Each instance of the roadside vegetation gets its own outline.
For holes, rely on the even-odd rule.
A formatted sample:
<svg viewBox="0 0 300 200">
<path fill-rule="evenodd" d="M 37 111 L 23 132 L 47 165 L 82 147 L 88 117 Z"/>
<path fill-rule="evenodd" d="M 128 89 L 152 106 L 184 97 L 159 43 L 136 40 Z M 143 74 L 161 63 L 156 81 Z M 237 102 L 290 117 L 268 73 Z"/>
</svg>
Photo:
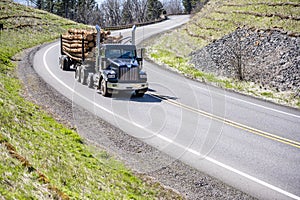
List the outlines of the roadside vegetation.
<svg viewBox="0 0 300 200">
<path fill-rule="evenodd" d="M 300 9 L 300 5 L 298 0 L 250 0 L 242 1 L 236 0 L 226 1 L 210 0 L 199 12 L 193 15 L 191 21 L 179 29 L 168 32 L 153 40 L 147 50 L 149 58 L 159 63 L 176 70 L 189 77 L 221 87 L 233 90 L 261 98 L 266 99 L 287 105 L 300 108 L 300 98 L 295 93 L 287 91 L 283 92 L 273 90 L 272 88 L 262 89 L 260 85 L 252 82 L 242 81 L 238 79 L 222 77 L 202 72 L 198 70 L 189 62 L 193 51 L 200 49 L 213 42 L 233 32 L 239 27 L 244 27 L 262 30 L 278 29 L 290 35 L 299 37 L 300 17 L 299 13 Z"/>
<path fill-rule="evenodd" d="M 56 39 L 60 34 L 73 27 L 84 27 L 84 26 L 48 13 L 8 1 L 0 0 L 0 22 L 4 28 L 0 33 L 0 153 L 0 199 L 7 199 L 155 199 L 159 198 L 166 199 L 182 199 L 179 195 L 144 177 L 136 175 L 122 164 L 106 152 L 86 144 L 84 140 L 76 132 L 57 122 L 47 113 L 38 106 L 22 98 L 22 86 L 15 73 L 16 65 L 16 54 L 27 48 Z"/>
</svg>

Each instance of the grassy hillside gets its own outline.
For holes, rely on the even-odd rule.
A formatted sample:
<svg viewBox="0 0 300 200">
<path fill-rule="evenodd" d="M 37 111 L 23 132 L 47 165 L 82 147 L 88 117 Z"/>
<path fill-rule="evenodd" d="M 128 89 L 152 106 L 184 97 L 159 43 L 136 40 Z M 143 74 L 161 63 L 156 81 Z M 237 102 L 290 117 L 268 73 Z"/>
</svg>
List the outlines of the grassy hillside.
<svg viewBox="0 0 300 200">
<path fill-rule="evenodd" d="M 211 0 L 201 11 L 193 16 L 189 23 L 181 28 L 163 35 L 151 43 L 152 44 L 148 51 L 150 58 L 160 63 L 163 63 L 191 77 L 223 87 L 235 90 L 260 97 L 266 98 L 265 94 L 271 94 L 272 98 L 274 101 L 298 107 L 300 108 L 300 98 L 294 98 L 295 94 L 270 91 L 256 91 L 259 86 L 252 83 L 242 82 L 232 79 L 221 77 L 217 77 L 211 74 L 207 74 L 197 70 L 189 63 L 190 53 L 198 49 L 200 49 L 230 33 L 234 32 L 239 27 L 244 27 L 265 30 L 276 29 L 295 37 L 300 35 L 300 5 L 299 0 L 247 0 L 243 1 L 237 0 L 229 0 L 225 1 Z"/>
<path fill-rule="evenodd" d="M 164 190 L 160 185 L 142 181 L 142 179 L 136 176 L 122 164 L 114 159 L 104 151 L 100 151 L 85 144 L 83 139 L 75 132 L 58 123 L 51 117 L 37 106 L 21 98 L 22 87 L 15 73 L 16 65 L 14 55 L 26 48 L 58 38 L 59 34 L 70 28 L 83 26 L 48 13 L 11 2 L 0 0 L 0 24 L 4 24 L 4 29 L 0 33 L 0 199 L 120 199 L 153 199 L 160 197 L 167 199 L 181 198 L 168 190 Z"/>
</svg>

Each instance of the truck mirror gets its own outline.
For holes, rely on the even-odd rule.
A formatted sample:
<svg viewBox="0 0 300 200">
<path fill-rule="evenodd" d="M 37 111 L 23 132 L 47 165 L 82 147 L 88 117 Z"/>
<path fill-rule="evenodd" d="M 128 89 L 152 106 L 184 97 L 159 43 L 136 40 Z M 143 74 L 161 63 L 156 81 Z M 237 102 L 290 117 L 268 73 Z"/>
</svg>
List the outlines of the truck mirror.
<svg viewBox="0 0 300 200">
<path fill-rule="evenodd" d="M 146 48 L 141 48 L 140 51 L 140 61 L 139 62 L 141 70 L 143 67 L 143 57 L 145 49 Z"/>
<path fill-rule="evenodd" d="M 144 55 L 145 48 L 141 48 L 140 51 L 140 58 L 143 58 L 143 53 Z"/>
</svg>

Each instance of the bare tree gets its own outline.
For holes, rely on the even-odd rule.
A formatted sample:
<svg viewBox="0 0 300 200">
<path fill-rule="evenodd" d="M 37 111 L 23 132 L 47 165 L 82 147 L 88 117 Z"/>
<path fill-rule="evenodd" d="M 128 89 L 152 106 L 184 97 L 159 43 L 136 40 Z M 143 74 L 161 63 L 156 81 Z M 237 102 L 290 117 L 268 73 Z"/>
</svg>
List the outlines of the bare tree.
<svg viewBox="0 0 300 200">
<path fill-rule="evenodd" d="M 234 58 L 232 61 L 233 66 L 236 68 L 238 77 L 240 80 L 244 80 L 244 73 L 243 60 L 242 60 L 244 56 L 244 48 L 242 48 L 242 43 L 243 37 L 241 31 L 240 32 L 238 28 L 237 33 L 238 34 L 233 34 L 232 37 L 233 41 L 235 41 L 235 44 L 234 44 L 232 49 L 231 50 L 232 53 Z"/>
<path fill-rule="evenodd" d="M 133 7 L 132 0 L 125 0 L 123 5 L 122 16 L 122 24 L 132 24 L 134 22 L 133 11 Z"/>
<path fill-rule="evenodd" d="M 91 13 L 89 19 L 89 24 L 94 25 L 100 25 L 102 28 L 104 25 L 104 15 L 102 11 L 101 13 L 100 7 L 98 4 L 93 11 Z"/>
<path fill-rule="evenodd" d="M 145 22 L 146 20 L 146 14 L 147 10 L 148 0 L 133 0 L 134 10 L 134 16 L 138 23 L 139 22 Z"/>
<path fill-rule="evenodd" d="M 167 13 L 168 14 L 178 14 L 183 13 L 183 11 L 182 0 L 163 0 L 162 2 L 163 6 Z"/>
<path fill-rule="evenodd" d="M 113 26 L 120 25 L 121 23 L 122 10 L 121 12 L 122 7 L 121 0 L 106 0 L 101 6 L 101 10 L 104 14 L 105 25 L 108 26 Z"/>
<path fill-rule="evenodd" d="M 91 13 L 93 12 L 96 7 L 96 5 L 95 0 L 79 0 L 75 9 L 76 16 L 75 19 L 78 23 L 79 22 L 87 24 L 90 24 L 91 20 L 92 22 L 92 17 Z"/>
<path fill-rule="evenodd" d="M 122 24 L 130 24 L 144 22 L 146 21 L 147 10 L 148 0 L 106 0 L 101 3 L 101 8 L 100 10 L 103 14 L 106 26 L 114 26 Z"/>
</svg>

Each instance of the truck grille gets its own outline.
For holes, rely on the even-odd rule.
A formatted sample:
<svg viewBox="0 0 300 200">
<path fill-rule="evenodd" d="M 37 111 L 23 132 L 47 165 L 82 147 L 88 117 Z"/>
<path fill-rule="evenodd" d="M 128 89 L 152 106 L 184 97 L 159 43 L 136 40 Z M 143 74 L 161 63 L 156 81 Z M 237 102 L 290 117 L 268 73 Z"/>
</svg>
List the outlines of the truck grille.
<svg viewBox="0 0 300 200">
<path fill-rule="evenodd" d="M 130 67 L 132 68 L 126 67 L 120 67 L 119 70 L 119 80 L 124 81 L 138 81 L 139 77 L 137 76 L 139 75 L 138 71 L 138 67 Z"/>
</svg>

